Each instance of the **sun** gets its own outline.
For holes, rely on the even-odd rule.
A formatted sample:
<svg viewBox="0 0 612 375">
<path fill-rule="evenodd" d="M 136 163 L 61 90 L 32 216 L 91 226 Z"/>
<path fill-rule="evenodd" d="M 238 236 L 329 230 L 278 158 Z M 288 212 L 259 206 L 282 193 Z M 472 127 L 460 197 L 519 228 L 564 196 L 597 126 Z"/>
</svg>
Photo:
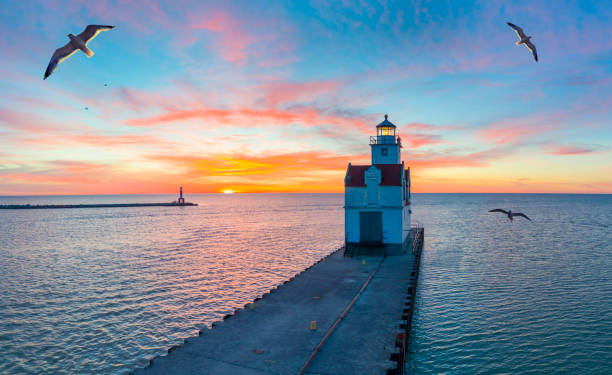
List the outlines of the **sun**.
<svg viewBox="0 0 612 375">
<path fill-rule="evenodd" d="M 230 189 L 225 189 L 227 190 L 223 190 L 222 193 L 225 194 L 233 194 L 234 192 L 234 191 Z"/>
</svg>

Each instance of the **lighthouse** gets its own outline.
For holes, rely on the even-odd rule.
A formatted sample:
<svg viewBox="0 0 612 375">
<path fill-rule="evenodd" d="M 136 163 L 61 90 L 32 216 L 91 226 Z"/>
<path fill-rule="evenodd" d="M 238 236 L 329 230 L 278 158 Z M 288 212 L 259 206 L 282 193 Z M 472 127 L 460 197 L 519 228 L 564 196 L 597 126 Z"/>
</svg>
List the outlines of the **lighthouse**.
<svg viewBox="0 0 612 375">
<path fill-rule="evenodd" d="M 180 188 L 180 189 L 178 201 L 177 201 L 179 205 L 183 205 L 185 204 L 185 200 L 183 196 L 183 190 L 181 185 Z"/>
<path fill-rule="evenodd" d="M 371 158 L 371 165 L 353 165 L 349 162 L 345 177 L 345 232 L 346 254 L 397 255 L 406 254 L 409 246 L 408 241 L 410 230 L 410 169 L 405 166 L 401 158 L 401 152 L 402 146 L 400 137 L 396 133 L 396 126 L 388 120 L 388 115 L 384 115 L 384 120 L 376 126 L 376 136 L 370 136 Z"/>
</svg>

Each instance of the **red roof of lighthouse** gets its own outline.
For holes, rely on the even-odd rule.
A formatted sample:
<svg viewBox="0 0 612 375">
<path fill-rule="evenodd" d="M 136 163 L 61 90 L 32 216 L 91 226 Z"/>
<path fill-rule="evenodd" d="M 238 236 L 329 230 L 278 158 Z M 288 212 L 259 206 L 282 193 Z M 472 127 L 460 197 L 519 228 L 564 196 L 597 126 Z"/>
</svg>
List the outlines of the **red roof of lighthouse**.
<svg viewBox="0 0 612 375">
<path fill-rule="evenodd" d="M 345 181 L 345 186 L 353 186 L 357 187 L 360 186 L 364 187 L 365 185 L 364 175 L 365 171 L 371 166 L 367 165 L 351 165 L 347 173 L 347 177 Z"/>
<path fill-rule="evenodd" d="M 401 186 L 402 176 L 402 164 L 375 164 L 376 167 L 381 170 L 381 181 L 380 185 L 385 186 Z M 344 186 L 357 187 L 366 187 L 364 175 L 366 170 L 372 166 L 370 165 L 351 165 L 347 173 L 347 179 Z"/>
</svg>

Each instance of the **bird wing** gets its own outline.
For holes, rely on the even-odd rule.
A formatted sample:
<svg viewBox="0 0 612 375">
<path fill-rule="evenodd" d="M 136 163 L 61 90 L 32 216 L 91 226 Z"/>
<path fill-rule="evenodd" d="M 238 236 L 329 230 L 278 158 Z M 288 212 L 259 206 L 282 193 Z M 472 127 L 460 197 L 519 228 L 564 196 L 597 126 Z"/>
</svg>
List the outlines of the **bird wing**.
<svg viewBox="0 0 612 375">
<path fill-rule="evenodd" d="M 77 49 L 69 42 L 65 45 L 57 49 L 52 56 L 47 68 L 45 72 L 44 79 L 45 79 L 49 76 L 56 70 L 58 65 L 65 60 L 75 53 Z"/>
<path fill-rule="evenodd" d="M 530 221 L 532 221 L 528 216 L 522 213 L 513 213 L 512 217 L 513 216 L 520 216 L 525 218 L 529 220 Z"/>
<path fill-rule="evenodd" d="M 491 209 L 493 210 L 489 210 L 489 212 L 500 212 L 506 214 L 508 214 L 508 212 L 502 209 Z"/>
<path fill-rule="evenodd" d="M 532 53 L 537 63 L 538 59 L 536 48 L 534 44 L 529 40 L 530 41 L 528 41 L 524 43 L 527 47 Z"/>
<path fill-rule="evenodd" d="M 526 37 L 526 36 L 521 28 L 509 22 L 506 23 L 517 33 L 517 34 L 521 40 L 525 39 Z"/>
<path fill-rule="evenodd" d="M 114 28 L 114 26 L 102 25 L 88 25 L 83 32 L 77 35 L 79 39 L 81 39 L 86 45 L 97 36 L 100 32 L 109 30 L 113 28 Z"/>
</svg>

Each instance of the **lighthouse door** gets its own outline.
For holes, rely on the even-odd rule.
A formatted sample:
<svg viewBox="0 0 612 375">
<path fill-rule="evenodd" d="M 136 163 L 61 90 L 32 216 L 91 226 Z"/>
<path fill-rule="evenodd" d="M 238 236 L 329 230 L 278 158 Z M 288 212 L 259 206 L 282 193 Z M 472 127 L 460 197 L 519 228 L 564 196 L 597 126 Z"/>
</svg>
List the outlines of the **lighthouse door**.
<svg viewBox="0 0 612 375">
<path fill-rule="evenodd" d="M 382 212 L 360 212 L 360 242 L 367 244 L 382 244 Z"/>
</svg>

